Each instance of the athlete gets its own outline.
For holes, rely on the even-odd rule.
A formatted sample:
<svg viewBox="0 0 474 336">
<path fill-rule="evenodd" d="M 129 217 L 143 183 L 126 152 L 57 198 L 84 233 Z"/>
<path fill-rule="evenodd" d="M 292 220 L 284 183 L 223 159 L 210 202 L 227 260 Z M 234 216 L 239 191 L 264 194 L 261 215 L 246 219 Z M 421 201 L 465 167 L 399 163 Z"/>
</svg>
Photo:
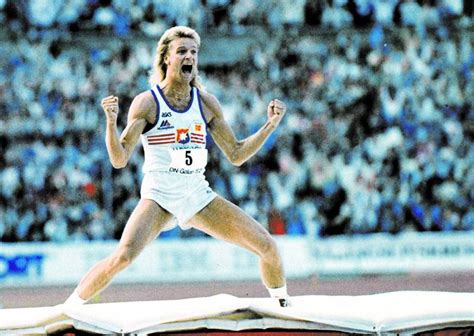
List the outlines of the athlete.
<svg viewBox="0 0 474 336">
<path fill-rule="evenodd" d="M 280 122 L 286 111 L 286 105 L 276 98 L 270 102 L 267 109 L 268 120 L 257 132 L 243 140 L 238 140 L 226 121 L 218 100 L 203 89 L 198 72 L 198 57 L 200 38 L 196 31 L 188 27 L 178 26 L 167 30 L 159 40 L 150 81 L 152 89 L 138 94 L 131 103 L 126 126 L 119 137 L 117 126 L 119 104 L 117 96 L 108 96 L 101 101 L 106 118 L 106 146 L 111 163 L 116 169 L 125 167 L 137 143 L 141 139 L 145 156 L 143 168 L 144 176 L 141 188 L 141 198 L 126 224 L 118 246 L 112 254 L 98 263 L 84 276 L 71 296 L 66 300 L 66 304 L 83 304 L 106 287 L 115 275 L 129 265 L 152 240 L 162 231 L 170 229 L 177 225 L 184 229 L 194 227 L 212 236 L 238 245 L 258 255 L 262 280 L 271 295 L 283 307 L 288 305 L 288 297 L 281 258 L 274 240 L 262 226 L 238 207 L 215 193 L 209 186 L 204 175 L 207 160 L 206 137 L 208 132 L 232 165 L 240 166 L 257 152 Z"/>
</svg>

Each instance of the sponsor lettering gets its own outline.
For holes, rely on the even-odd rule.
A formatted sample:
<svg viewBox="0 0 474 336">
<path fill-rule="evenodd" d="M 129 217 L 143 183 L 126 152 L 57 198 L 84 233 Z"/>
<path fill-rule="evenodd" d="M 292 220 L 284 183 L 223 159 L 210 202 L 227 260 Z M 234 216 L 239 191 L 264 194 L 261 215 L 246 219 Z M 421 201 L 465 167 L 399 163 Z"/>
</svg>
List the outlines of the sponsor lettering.
<svg viewBox="0 0 474 336">
<path fill-rule="evenodd" d="M 43 272 L 43 267 L 45 256 L 42 254 L 22 254 L 10 256 L 0 254 L 0 279 L 4 279 L 10 276 L 18 276 L 27 277 L 33 273 L 34 275 L 41 276 Z"/>
<path fill-rule="evenodd" d="M 204 168 L 191 169 L 181 168 L 169 167 L 169 168 L 168 172 L 173 173 L 175 173 L 187 175 L 196 174 L 200 174 L 204 172 Z"/>
</svg>

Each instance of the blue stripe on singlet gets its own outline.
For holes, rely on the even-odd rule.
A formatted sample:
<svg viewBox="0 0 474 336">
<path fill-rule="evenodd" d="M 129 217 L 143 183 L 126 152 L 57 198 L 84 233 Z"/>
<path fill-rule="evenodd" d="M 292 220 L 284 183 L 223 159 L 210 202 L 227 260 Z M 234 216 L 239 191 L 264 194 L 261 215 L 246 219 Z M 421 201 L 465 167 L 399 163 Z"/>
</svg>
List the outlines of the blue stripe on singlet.
<svg viewBox="0 0 474 336">
<path fill-rule="evenodd" d="M 204 120 L 206 128 L 206 135 L 207 133 L 208 124 L 206 119 L 204 115 L 201 101 L 201 97 L 199 89 L 196 89 L 198 101 L 199 109 L 203 120 Z"/>
<path fill-rule="evenodd" d="M 155 101 L 157 107 L 156 108 L 156 119 L 154 123 L 147 123 L 142 133 L 143 134 L 147 132 L 157 125 L 159 120 L 160 114 L 160 107 L 158 99 L 156 96 L 155 92 L 152 90 L 150 90 Z"/>
<path fill-rule="evenodd" d="M 205 124 L 206 130 L 206 148 L 208 144 L 212 144 L 213 142 L 213 140 L 208 131 L 208 123 L 206 119 L 203 111 L 202 104 L 201 100 L 202 100 L 199 89 L 196 89 L 196 91 L 198 102 L 200 112 L 203 120 Z"/>
<path fill-rule="evenodd" d="M 194 96 L 193 91 L 193 87 L 191 87 L 191 97 L 190 101 L 188 105 L 185 109 L 181 110 L 176 109 L 170 104 L 166 98 L 166 97 L 159 86 L 158 84 L 157 86 L 156 86 L 160 94 L 164 101 L 171 110 L 178 113 L 184 113 L 188 111 L 191 107 L 193 102 Z"/>
</svg>

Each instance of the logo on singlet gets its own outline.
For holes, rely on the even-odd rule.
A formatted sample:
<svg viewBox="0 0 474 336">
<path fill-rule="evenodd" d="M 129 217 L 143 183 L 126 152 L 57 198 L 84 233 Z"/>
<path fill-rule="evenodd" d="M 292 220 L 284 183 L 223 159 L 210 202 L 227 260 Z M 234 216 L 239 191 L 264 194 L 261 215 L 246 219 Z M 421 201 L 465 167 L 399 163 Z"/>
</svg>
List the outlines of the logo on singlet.
<svg viewBox="0 0 474 336">
<path fill-rule="evenodd" d="M 204 132 L 204 125 L 199 121 L 193 121 L 193 122 L 190 128 L 192 130 L 190 134 L 191 140 L 191 142 L 199 144 L 205 144 L 206 142 Z"/>
<path fill-rule="evenodd" d="M 174 128 L 174 126 L 172 126 L 168 120 L 163 120 L 159 127 L 158 128 L 159 130 L 166 129 Z"/>
<path fill-rule="evenodd" d="M 181 144 L 185 144 L 189 142 L 190 140 L 189 129 L 187 128 L 178 128 L 176 131 L 176 141 Z"/>
</svg>

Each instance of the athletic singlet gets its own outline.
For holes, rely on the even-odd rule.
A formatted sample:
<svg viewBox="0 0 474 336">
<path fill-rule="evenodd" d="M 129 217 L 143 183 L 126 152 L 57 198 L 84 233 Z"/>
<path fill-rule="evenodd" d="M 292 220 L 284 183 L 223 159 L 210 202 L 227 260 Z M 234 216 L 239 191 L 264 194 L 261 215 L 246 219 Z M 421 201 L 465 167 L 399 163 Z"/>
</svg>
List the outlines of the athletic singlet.
<svg viewBox="0 0 474 336">
<path fill-rule="evenodd" d="M 156 172 L 166 172 L 185 175 L 204 174 L 207 161 L 206 136 L 207 135 L 206 122 L 203 113 L 200 98 L 199 90 L 192 86 L 190 104 L 183 110 L 178 110 L 174 108 L 169 104 L 160 87 L 157 85 L 150 90 L 157 105 L 157 109 L 156 122 L 145 129 L 141 137 L 145 158 L 143 168 L 143 173 Z"/>
</svg>

